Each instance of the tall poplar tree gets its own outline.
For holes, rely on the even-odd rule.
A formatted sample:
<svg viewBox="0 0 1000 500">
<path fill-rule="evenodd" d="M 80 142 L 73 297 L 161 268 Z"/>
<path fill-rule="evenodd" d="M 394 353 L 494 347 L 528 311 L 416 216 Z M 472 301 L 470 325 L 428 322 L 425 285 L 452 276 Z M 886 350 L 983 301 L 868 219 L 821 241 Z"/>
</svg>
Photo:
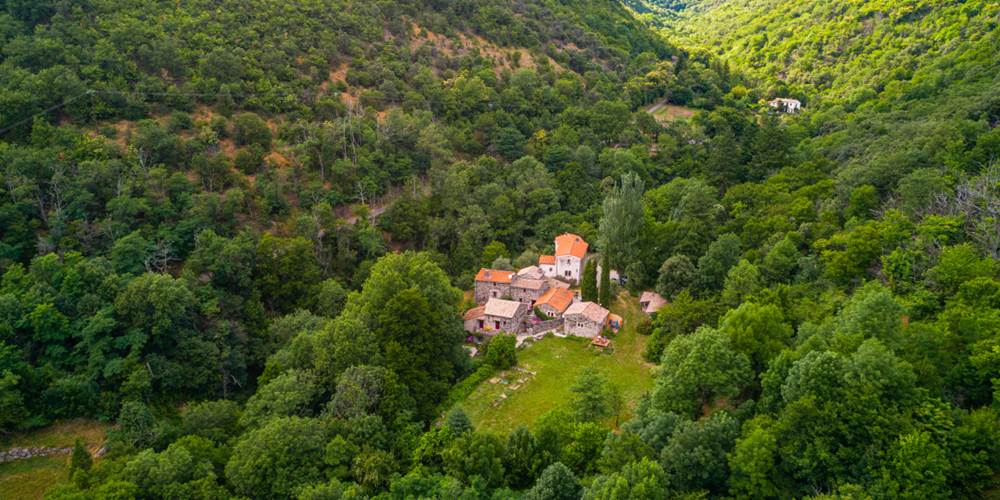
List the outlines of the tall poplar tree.
<svg viewBox="0 0 1000 500">
<path fill-rule="evenodd" d="M 638 259 L 640 247 L 640 235 L 644 220 L 643 199 L 645 184 L 637 174 L 629 172 L 623 175 L 620 182 L 605 199 L 603 205 L 603 214 L 599 226 L 599 248 L 606 256 L 611 266 L 623 270 Z"/>
</svg>

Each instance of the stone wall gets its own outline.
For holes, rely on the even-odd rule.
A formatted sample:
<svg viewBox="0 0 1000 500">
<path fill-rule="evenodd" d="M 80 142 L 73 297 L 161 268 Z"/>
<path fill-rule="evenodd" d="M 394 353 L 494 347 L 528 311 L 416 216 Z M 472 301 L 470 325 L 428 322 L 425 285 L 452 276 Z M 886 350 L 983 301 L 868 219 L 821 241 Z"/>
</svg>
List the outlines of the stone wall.
<svg viewBox="0 0 1000 500">
<path fill-rule="evenodd" d="M 535 290 L 527 288 L 523 288 L 514 286 L 511 286 L 509 290 L 510 297 L 514 300 L 524 303 L 530 306 L 543 294 L 547 287 L 541 289 Z"/>
<path fill-rule="evenodd" d="M 534 324 L 530 324 L 527 329 L 527 335 L 535 335 L 560 329 L 563 324 L 563 319 L 554 319 Z"/>
<path fill-rule="evenodd" d="M 18 460 L 57 455 L 63 455 L 71 453 L 72 448 L 57 448 L 37 447 L 19 448 L 15 447 L 5 451 L 0 451 L 0 463 L 12 462 Z"/>
<path fill-rule="evenodd" d="M 510 294 L 510 284 L 501 284 L 486 282 L 479 282 L 477 281 L 475 285 L 474 299 L 477 304 L 481 305 L 486 303 L 491 298 L 502 298 Z"/>
</svg>

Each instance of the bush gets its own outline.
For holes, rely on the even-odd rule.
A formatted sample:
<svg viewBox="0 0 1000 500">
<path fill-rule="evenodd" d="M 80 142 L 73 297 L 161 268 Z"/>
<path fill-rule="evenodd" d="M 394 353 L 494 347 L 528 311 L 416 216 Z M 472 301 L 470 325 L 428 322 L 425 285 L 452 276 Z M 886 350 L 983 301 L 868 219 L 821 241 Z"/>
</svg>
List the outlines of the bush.
<svg viewBox="0 0 1000 500">
<path fill-rule="evenodd" d="M 534 310 L 534 314 L 540 319 L 544 321 L 548 321 L 552 319 L 539 308 L 535 306 Z"/>
<path fill-rule="evenodd" d="M 491 377 L 495 372 L 495 368 L 487 363 L 482 365 L 470 375 L 453 386 L 449 393 L 443 402 L 441 408 L 446 409 L 450 408 L 460 401 L 465 400 L 475 389 L 480 384 Z"/>
<path fill-rule="evenodd" d="M 235 156 L 234 161 L 235 167 L 248 176 L 260 172 L 264 165 L 264 161 L 266 154 L 263 148 L 257 144 L 253 144 L 245 148 L 238 150 Z"/>
<path fill-rule="evenodd" d="M 498 370 L 502 370 L 510 368 L 517 364 L 516 349 L 516 337 L 512 335 L 508 335 L 498 334 L 492 338 L 486 346 L 486 351 L 484 357 L 486 363 Z"/>
<path fill-rule="evenodd" d="M 194 122 L 190 114 L 182 111 L 174 111 L 169 117 L 167 124 L 167 129 L 173 133 L 176 133 L 180 131 L 189 130 L 193 128 Z"/>
<path fill-rule="evenodd" d="M 653 330 L 653 324 L 651 319 L 647 317 L 642 317 L 644 318 L 639 319 L 636 325 L 636 330 L 637 334 L 644 336 L 648 336 L 652 334 Z"/>
<path fill-rule="evenodd" d="M 233 126 L 234 139 L 237 144 L 243 146 L 254 144 L 259 145 L 265 152 L 271 148 L 272 135 L 271 131 L 266 122 L 257 115 L 253 113 L 245 113 L 235 116 Z"/>
</svg>

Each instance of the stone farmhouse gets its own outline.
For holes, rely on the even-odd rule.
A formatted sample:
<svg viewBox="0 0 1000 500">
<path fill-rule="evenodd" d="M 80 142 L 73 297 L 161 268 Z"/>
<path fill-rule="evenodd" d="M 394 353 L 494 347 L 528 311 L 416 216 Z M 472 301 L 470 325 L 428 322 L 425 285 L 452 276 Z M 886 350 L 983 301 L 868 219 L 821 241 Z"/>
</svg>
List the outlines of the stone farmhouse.
<svg viewBox="0 0 1000 500">
<path fill-rule="evenodd" d="M 543 271 L 546 277 L 557 278 L 574 284 L 579 282 L 582 276 L 589 246 L 580 236 L 570 233 L 565 233 L 555 238 L 555 255 L 543 255 L 539 257 L 539 266 Z"/>
<path fill-rule="evenodd" d="M 488 335 L 494 335 L 501 332 L 517 334 L 524 330 L 524 324 L 530 313 L 530 306 L 523 302 L 494 298 L 490 298 L 484 306 L 479 306 L 466 312 L 464 319 L 465 330 L 471 333 L 480 333 Z"/>
<path fill-rule="evenodd" d="M 535 301 L 550 288 L 550 284 L 543 276 L 535 277 L 526 274 L 516 273 L 509 271 L 482 268 L 477 274 L 475 281 L 474 301 L 478 304 L 485 304 L 492 298 L 503 298 L 522 302 L 530 307 Z"/>
<path fill-rule="evenodd" d="M 510 287 L 514 274 L 512 271 L 497 270 L 482 268 L 478 273 L 475 279 L 475 286 L 474 299 L 477 304 L 484 304 L 491 298 L 499 298 L 510 296 Z"/>
<path fill-rule="evenodd" d="M 475 307 L 466 312 L 463 319 L 465 331 L 490 336 L 500 333 L 506 333 L 521 336 L 534 336 L 538 338 L 546 332 L 554 332 L 558 336 L 575 336 L 593 338 L 601 335 L 605 328 L 619 329 L 622 324 L 622 319 L 595 302 L 577 302 L 572 292 L 564 289 L 551 289 L 535 303 L 535 307 L 554 319 L 544 322 L 548 327 L 540 333 L 532 327 L 541 320 L 534 317 L 532 308 L 524 302 L 497 298 L 490 298 L 486 304 Z"/>
<path fill-rule="evenodd" d="M 466 332 L 490 335 L 500 332 L 511 333 L 522 337 L 533 336 L 537 338 L 547 332 L 554 332 L 561 337 L 570 335 L 592 338 L 599 337 L 605 328 L 620 328 L 622 320 L 600 305 L 592 302 L 579 302 L 576 294 L 569 289 L 571 283 L 578 283 L 582 276 L 589 246 L 580 236 L 570 233 L 565 233 L 555 238 L 555 254 L 540 256 L 538 265 L 525 268 L 517 272 L 483 268 L 476 274 L 474 298 L 478 305 L 464 314 L 464 325 Z M 535 308 L 543 314 L 541 318 L 534 314 Z"/>
<path fill-rule="evenodd" d="M 565 335 L 571 335 L 592 338 L 600 336 L 604 328 L 608 326 L 610 311 L 595 303 L 591 302 L 575 302 L 563 313 L 564 331 Z"/>
</svg>

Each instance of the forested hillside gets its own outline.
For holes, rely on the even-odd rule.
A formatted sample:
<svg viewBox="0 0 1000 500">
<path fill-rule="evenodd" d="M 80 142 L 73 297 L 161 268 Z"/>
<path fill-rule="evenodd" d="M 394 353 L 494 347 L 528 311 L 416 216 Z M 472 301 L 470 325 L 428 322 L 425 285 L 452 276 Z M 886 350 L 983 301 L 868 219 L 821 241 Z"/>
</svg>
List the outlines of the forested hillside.
<svg viewBox="0 0 1000 500">
<path fill-rule="evenodd" d="M 1000 9 L 994 1 L 955 2 L 915 0 L 802 2 L 778 0 L 728 0 L 717 2 L 686 2 L 680 16 L 658 16 L 668 33 L 690 45 L 702 47 L 745 72 L 765 97 L 792 97 L 801 99 L 812 118 L 800 122 L 802 133 L 812 137 L 808 145 L 847 167 L 841 174 L 846 182 L 872 184 L 884 192 L 910 170 L 947 165 L 971 172 L 987 164 L 998 137 L 994 127 L 1000 118 L 1000 92 L 996 54 L 1000 47 Z"/>
<path fill-rule="evenodd" d="M 482 2 L 446 5 L 391 2 L 50 2 L 5 3 L 0 97 L 3 111 L 0 265 L 5 270 L 2 295 L 5 386 L 16 402 L 2 417 L 4 428 L 36 425 L 55 417 L 116 415 L 126 392 L 165 401 L 251 391 L 266 358 L 294 332 L 272 325 L 272 319 L 302 309 L 326 317 L 337 317 L 349 289 L 361 287 L 375 260 L 393 247 L 433 250 L 437 262 L 459 280 L 477 270 L 484 245 L 496 240 L 514 250 L 549 241 L 556 231 L 579 224 L 599 200 L 599 181 L 619 168 L 609 147 L 651 143 L 656 131 L 633 119 L 634 108 L 679 86 L 707 103 L 721 101 L 725 80 L 642 29 L 615 5 L 593 2 L 575 4 Z M 403 199 L 374 227 L 369 217 L 351 217 L 351 203 L 367 204 L 394 185 L 416 186 L 424 182 L 434 187 L 430 200 Z"/>
<path fill-rule="evenodd" d="M 191 1 L 21 0 L 2 3 L 0 23 L 0 433 L 23 432 L 76 416 L 112 422 L 105 454 L 95 462 L 74 456 L 66 482 L 48 490 L 48 498 L 529 498 L 977 498 L 996 494 L 1000 462 L 1000 107 L 996 6 L 988 2 L 626 2 L 595 0 L 491 1 L 195 0 Z M 577 381 L 559 408 L 503 437 L 477 428 L 459 407 L 470 388 L 516 357 L 506 341 L 481 345 L 483 355 L 470 359 L 462 349 L 463 293 L 480 267 L 521 268 L 552 252 L 553 237 L 567 231 L 582 235 L 628 282 L 609 292 L 623 299 L 654 289 L 670 302 L 649 320 L 628 326 L 645 335 L 645 359 L 658 366 L 653 390 L 618 423 L 622 400 L 598 373 Z M 805 113 L 782 115 L 763 104 L 774 96 L 801 98 Z M 681 118 L 661 121 L 643 110 L 650 104 L 683 107 Z"/>
</svg>

